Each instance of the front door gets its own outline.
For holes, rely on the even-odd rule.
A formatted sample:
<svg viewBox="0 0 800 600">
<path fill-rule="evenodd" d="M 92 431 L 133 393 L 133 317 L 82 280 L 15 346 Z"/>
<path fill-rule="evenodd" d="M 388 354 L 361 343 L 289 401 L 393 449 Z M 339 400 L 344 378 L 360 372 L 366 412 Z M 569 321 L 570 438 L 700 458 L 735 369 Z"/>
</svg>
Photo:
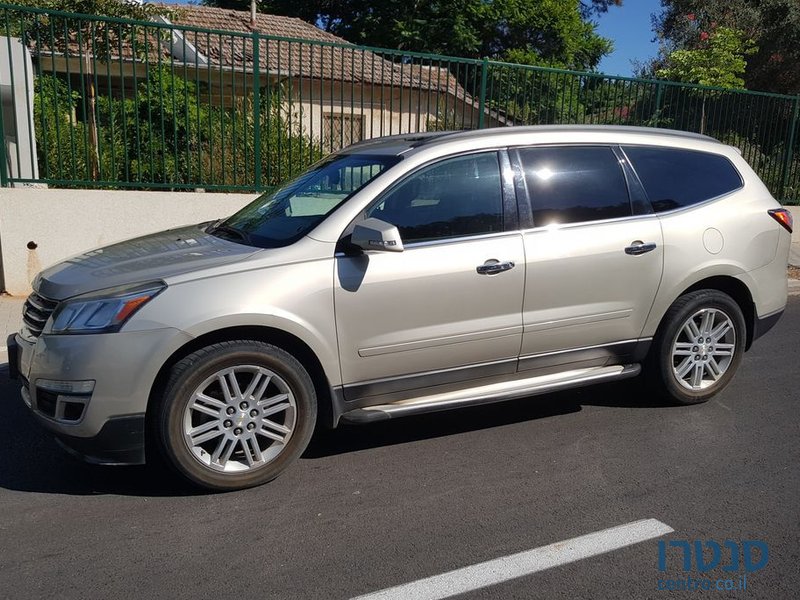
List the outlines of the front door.
<svg viewBox="0 0 800 600">
<path fill-rule="evenodd" d="M 497 152 L 487 152 L 446 159 L 412 173 L 373 204 L 364 216 L 378 218 L 398 227 L 406 250 L 399 253 L 371 251 L 355 256 L 337 256 L 334 298 L 342 374 L 347 400 L 515 371 L 522 335 L 522 304 L 525 273 L 522 234 L 509 228 L 504 213 L 504 195 Z"/>
</svg>

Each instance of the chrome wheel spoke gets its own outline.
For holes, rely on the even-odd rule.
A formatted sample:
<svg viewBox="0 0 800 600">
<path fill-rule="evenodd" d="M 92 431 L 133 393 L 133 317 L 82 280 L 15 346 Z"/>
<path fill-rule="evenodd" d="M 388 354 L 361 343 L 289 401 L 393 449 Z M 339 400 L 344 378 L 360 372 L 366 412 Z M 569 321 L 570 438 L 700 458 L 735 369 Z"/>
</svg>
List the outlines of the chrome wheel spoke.
<svg viewBox="0 0 800 600">
<path fill-rule="evenodd" d="M 200 399 L 196 398 L 194 402 L 191 404 L 190 409 L 216 418 L 221 416 L 221 408 L 216 408 L 207 405 L 203 403 Z"/>
<path fill-rule="evenodd" d="M 262 424 L 258 432 L 261 435 L 277 442 L 284 442 L 290 431 L 286 426 L 278 424 L 267 419 L 263 419 Z"/>
<path fill-rule="evenodd" d="M 684 333 L 692 340 L 700 336 L 700 332 L 698 328 L 693 319 L 686 322 L 683 328 Z"/>
<path fill-rule="evenodd" d="M 227 405 L 225 403 L 217 399 L 202 393 L 196 393 L 195 396 L 195 400 L 216 408 L 220 409 L 224 409 Z"/>
<path fill-rule="evenodd" d="M 261 422 L 266 426 L 274 430 L 287 435 L 290 431 L 290 429 L 284 425 L 275 422 L 265 418 Z"/>
<path fill-rule="evenodd" d="M 286 410 L 290 408 L 291 404 L 287 402 L 282 403 L 274 405 L 266 410 L 262 411 L 261 416 L 263 417 L 267 417 Z"/>
<path fill-rule="evenodd" d="M 714 357 L 712 355 L 709 359 L 706 366 L 707 370 L 711 376 L 715 381 L 719 379 L 722 374 L 722 370 Z"/>
<path fill-rule="evenodd" d="M 703 364 L 695 364 L 692 373 L 690 383 L 692 387 L 696 389 L 700 388 L 702 382 L 704 370 Z"/>
<path fill-rule="evenodd" d="M 240 389 L 237 377 L 236 376 L 236 372 L 232 370 L 227 375 L 226 379 L 229 384 L 231 393 L 234 399 L 241 399 L 243 395 Z"/>
<path fill-rule="evenodd" d="M 287 400 L 289 396 L 286 394 L 279 394 L 269 398 L 263 399 L 257 402 L 257 405 L 264 410 L 276 404 Z"/>
<path fill-rule="evenodd" d="M 675 349 L 673 353 L 674 356 L 691 356 L 696 353 L 691 349 L 695 346 L 691 343 L 685 342 L 679 342 L 675 344 Z"/>
<path fill-rule="evenodd" d="M 682 378 L 686 376 L 695 364 L 691 357 L 688 357 L 676 368 L 676 372 L 679 378 Z"/>
<path fill-rule="evenodd" d="M 257 402 L 272 379 L 270 375 L 266 375 L 258 371 L 253 377 L 243 394 L 244 398 L 250 399 L 251 398 Z"/>
<path fill-rule="evenodd" d="M 708 335 L 712 329 L 715 315 L 715 312 L 710 310 L 706 310 L 702 315 L 700 327 L 700 333 L 704 336 Z"/>
<path fill-rule="evenodd" d="M 233 403 L 237 397 L 233 397 L 233 393 L 230 387 L 227 373 L 221 373 L 217 375 L 217 379 L 223 394 L 226 402 L 229 404 Z"/>
<path fill-rule="evenodd" d="M 732 325 L 730 321 L 726 320 L 710 332 L 709 337 L 711 337 L 714 342 L 721 339 L 732 329 Z"/>
<path fill-rule="evenodd" d="M 242 440 L 242 445 L 247 463 L 252 466 L 263 461 L 262 453 L 259 447 L 258 442 L 254 435 L 252 435 Z"/>
<path fill-rule="evenodd" d="M 237 441 L 225 436 L 219 442 L 210 460 L 219 464 L 224 467 L 234 450 L 237 443 Z"/>
<path fill-rule="evenodd" d="M 222 430 L 220 430 L 218 421 L 211 421 L 194 428 L 189 433 L 193 444 L 198 445 L 224 434 Z"/>
</svg>

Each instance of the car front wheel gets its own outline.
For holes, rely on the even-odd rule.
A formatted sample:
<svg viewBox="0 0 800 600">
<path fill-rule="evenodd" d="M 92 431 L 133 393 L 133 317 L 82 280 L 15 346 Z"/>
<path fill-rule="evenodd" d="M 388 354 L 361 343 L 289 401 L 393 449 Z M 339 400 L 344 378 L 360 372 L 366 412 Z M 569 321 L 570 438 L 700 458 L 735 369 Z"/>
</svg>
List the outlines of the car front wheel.
<svg viewBox="0 0 800 600">
<path fill-rule="evenodd" d="M 242 340 L 214 344 L 191 354 L 174 366 L 159 409 L 158 427 L 163 451 L 173 466 L 193 483 L 209 489 L 229 490 L 255 486 L 275 478 L 304 451 L 313 433 L 317 407 L 313 383 L 303 366 L 291 355 L 279 348 L 260 341 Z"/>
</svg>

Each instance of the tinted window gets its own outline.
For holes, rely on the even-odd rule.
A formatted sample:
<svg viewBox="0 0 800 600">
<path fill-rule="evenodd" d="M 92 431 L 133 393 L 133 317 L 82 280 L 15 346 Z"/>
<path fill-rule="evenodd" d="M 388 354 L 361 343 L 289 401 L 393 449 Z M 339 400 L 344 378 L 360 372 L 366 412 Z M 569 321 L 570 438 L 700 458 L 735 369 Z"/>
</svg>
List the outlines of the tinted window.
<svg viewBox="0 0 800 600">
<path fill-rule="evenodd" d="M 394 189 L 368 212 L 367 216 L 381 219 L 398 227 L 404 242 L 433 240 L 503 231 L 502 190 L 498 158 L 496 152 L 459 157 L 443 161 L 414 174 Z"/>
<path fill-rule="evenodd" d="M 742 183 L 740 176 L 728 159 L 718 155 L 702 152 L 668 148 L 646 147 L 641 146 L 624 148 L 645 189 L 656 213 L 692 205 L 733 191 L 741 187 Z"/>
<path fill-rule="evenodd" d="M 562 224 L 624 217 L 632 215 L 627 187 L 622 169 L 613 151 L 606 147 L 543 147 L 518 150 L 532 204 L 534 225 L 538 227 L 558 223 Z"/>
</svg>

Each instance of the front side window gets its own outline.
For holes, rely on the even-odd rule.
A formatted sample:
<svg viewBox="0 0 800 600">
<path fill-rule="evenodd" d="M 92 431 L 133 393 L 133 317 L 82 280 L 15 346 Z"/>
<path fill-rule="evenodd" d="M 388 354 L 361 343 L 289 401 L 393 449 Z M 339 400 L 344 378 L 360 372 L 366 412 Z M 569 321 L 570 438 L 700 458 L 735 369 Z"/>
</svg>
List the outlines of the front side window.
<svg viewBox="0 0 800 600">
<path fill-rule="evenodd" d="M 398 229 L 404 242 L 419 242 L 499 232 L 503 231 L 503 198 L 499 163 L 496 151 L 457 157 L 439 162 L 412 175 L 392 190 L 367 212 L 367 217 L 374 217 L 395 225 Z"/>
<path fill-rule="evenodd" d="M 690 206 L 726 194 L 742 187 L 742 180 L 737 170 L 726 157 L 705 152 L 671 148 L 639 146 L 623 147 L 623 149 L 637 173 L 653 206 L 654 212 L 661 212 Z"/>
<path fill-rule="evenodd" d="M 532 205 L 534 227 L 592 221 L 630 216 L 632 212 L 624 174 L 617 158 L 610 147 L 580 146 L 568 147 L 547 147 L 525 148 L 518 151 Z"/>
<path fill-rule="evenodd" d="M 336 208 L 370 181 L 398 162 L 401 157 L 391 156 L 357 155 L 346 154 L 330 156 L 317 163 L 293 181 L 273 193 L 264 194 L 232 216 L 209 230 L 214 235 L 255 246 L 266 248 L 285 246 L 297 240 L 310 231 Z"/>
</svg>

